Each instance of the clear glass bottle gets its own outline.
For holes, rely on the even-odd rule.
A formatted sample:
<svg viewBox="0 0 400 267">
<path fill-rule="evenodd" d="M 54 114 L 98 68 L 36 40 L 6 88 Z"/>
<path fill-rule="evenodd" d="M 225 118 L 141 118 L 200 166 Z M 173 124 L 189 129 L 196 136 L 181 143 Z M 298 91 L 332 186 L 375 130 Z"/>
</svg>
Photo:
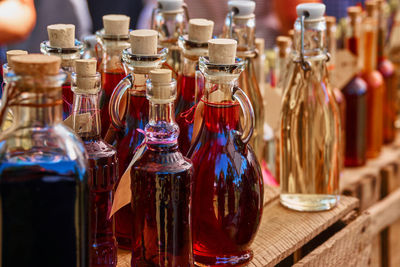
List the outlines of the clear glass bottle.
<svg viewBox="0 0 400 267">
<path fill-rule="evenodd" d="M 144 129 L 148 122 L 148 115 L 149 103 L 146 97 L 146 81 L 151 70 L 158 69 L 166 59 L 168 49 L 160 50 L 158 54 L 154 55 L 136 55 L 131 53 L 131 49 L 124 49 L 122 59 L 127 73 L 129 73 L 118 85 L 111 96 L 109 109 L 112 126 L 118 131 L 113 139 L 105 140 L 116 147 L 119 161 L 119 173 L 121 177 L 129 165 L 134 155 L 137 148 L 144 140 L 144 135 L 140 133 L 137 129 Z M 125 206 L 118 211 L 115 215 L 116 221 L 116 237 L 118 242 L 118 246 L 125 249 L 131 249 L 132 213 L 129 206 Z M 127 95 L 127 101 L 122 101 L 124 95 Z M 125 110 L 121 119 L 121 109 Z"/>
<path fill-rule="evenodd" d="M 118 84 L 126 75 L 124 67 L 121 59 L 123 50 L 129 47 L 129 34 L 116 35 L 112 34 L 105 34 L 104 29 L 103 30 L 96 32 L 97 40 L 101 47 L 101 61 L 98 69 L 101 74 L 102 80 L 102 87 L 100 99 L 101 118 L 102 136 L 104 139 L 107 132 L 110 128 L 110 116 L 108 108 L 111 96 L 115 88 Z"/>
<path fill-rule="evenodd" d="M 367 83 L 360 77 L 361 73 L 357 72 L 350 82 L 343 87 L 342 91 L 345 98 L 347 106 L 346 111 L 346 119 L 345 123 L 346 135 L 345 139 L 349 140 L 345 145 L 345 166 L 352 167 L 361 166 L 366 163 L 367 113 Z M 348 14 L 346 31 L 345 34 L 345 48 L 353 54 L 357 59 L 357 65 L 360 66 L 361 52 L 361 28 L 362 22 L 361 13 L 362 11 L 360 7 L 352 6 L 347 9 Z"/>
<path fill-rule="evenodd" d="M 238 83 L 239 85 L 248 96 L 254 109 L 255 121 L 255 128 L 250 143 L 259 161 L 261 161 L 263 152 L 264 110 L 263 100 L 257 81 L 254 65 L 254 61 L 256 56 L 255 45 L 255 17 L 254 13 L 255 5 L 254 1 L 229 1 L 228 4 L 230 12 L 228 13 L 224 27 L 222 37 L 234 39 L 238 42 L 237 51 L 237 56 L 246 61 L 247 66 L 239 78 Z"/>
<path fill-rule="evenodd" d="M 383 144 L 383 109 L 385 94 L 385 86 L 383 78 L 379 71 L 377 71 L 377 31 L 378 27 L 376 10 L 377 6 L 375 1 L 365 1 L 367 13 L 363 21 L 363 31 L 364 61 L 362 77 L 367 82 L 367 158 L 374 158 L 379 155 Z"/>
<path fill-rule="evenodd" d="M 133 227 L 132 266 L 177 266 L 193 266 L 193 260 L 191 226 L 191 199 L 193 168 L 192 163 L 179 152 L 178 143 L 179 128 L 174 119 L 174 101 L 176 97 L 176 81 L 171 79 L 171 70 L 159 70 L 150 72 L 151 80 L 147 80 L 147 98 L 150 102 L 149 121 L 145 128 L 145 150 L 131 168 L 131 183 L 132 197 L 131 204 L 133 215 L 132 223 Z M 170 75 L 165 81 L 158 82 L 152 77 L 156 75 Z"/>
<path fill-rule="evenodd" d="M 109 213 L 112 207 L 113 195 L 118 176 L 117 155 L 115 148 L 105 142 L 101 136 L 101 124 L 99 104 L 99 94 L 101 86 L 101 75 L 97 73 L 93 75 L 83 75 L 79 73 L 72 73 L 72 89 L 74 93 L 74 97 L 72 119 L 72 128 L 82 139 L 88 154 L 89 167 L 88 171 L 89 177 L 89 196 L 90 208 L 89 212 L 90 222 L 90 241 L 89 245 L 90 257 L 90 266 L 96 266 L 109 267 L 116 266 L 117 262 L 117 246 L 115 236 L 114 218 L 109 218 Z M 94 62 L 94 73 L 96 69 L 96 60 L 91 60 Z M 88 64 L 83 61 L 81 62 L 77 61 L 76 64 Z"/>
<path fill-rule="evenodd" d="M 280 179 L 281 191 L 280 200 L 283 205 L 291 209 L 302 211 L 311 211 L 328 210 L 337 205 L 339 190 L 340 154 L 340 113 L 331 88 L 328 82 L 328 76 L 326 64 L 327 58 L 325 43 L 326 25 L 323 15 L 325 11 L 325 4 L 302 4 L 297 6 L 298 18 L 295 23 L 295 48 L 292 55 L 293 61 L 289 69 L 289 81 L 288 86 L 285 90 L 282 106 L 280 148 Z"/>
<path fill-rule="evenodd" d="M 40 55 L 26 55 L 18 57 L 18 66 L 14 65 L 14 72 L 9 72 L 6 76 L 6 80 L 9 85 L 9 99 L 5 105 L 14 107 L 15 123 L 0 136 L 0 192 L 2 203 L 0 211 L 1 235 L 1 266 L 39 266 L 82 267 L 89 266 L 88 255 L 88 189 L 87 172 L 88 166 L 85 149 L 79 138 L 67 127 L 62 122 L 62 85 L 65 81 L 66 73 L 58 74 L 60 63 L 59 58 Z M 48 64 L 52 65 L 52 70 L 47 72 Z"/>
<path fill-rule="evenodd" d="M 164 67 L 173 71 L 173 78 L 178 79 L 180 70 L 182 69 L 181 64 L 182 64 L 181 53 L 178 44 L 178 40 L 179 36 L 186 34 L 186 26 L 189 19 L 188 10 L 186 4 L 181 0 L 157 0 L 157 8 L 154 9 L 152 13 L 151 24 L 151 29 L 155 30 L 159 33 L 158 42 L 160 48 L 168 48 L 168 56 L 166 62 L 164 63 Z M 180 93 L 178 90 L 178 96 Z M 180 88 L 178 84 L 178 89 Z"/>
<path fill-rule="evenodd" d="M 196 264 L 200 266 L 215 266 L 238 265 L 244 264 L 252 259 L 253 253 L 250 246 L 254 238 L 261 220 L 263 208 L 263 183 L 261 171 L 258 161 L 252 149 L 248 144 L 252 134 L 254 125 L 254 115 L 250 101 L 243 91 L 237 87 L 237 81 L 245 66 L 245 62 L 238 59 L 232 64 L 216 64 L 210 62 L 202 56 L 199 63 L 200 72 L 204 75 L 205 83 L 204 94 L 201 100 L 204 104 L 203 111 L 203 121 L 198 136 L 189 151 L 188 156 L 192 160 L 194 168 L 194 184 L 192 201 L 193 219 L 192 235 L 193 239 L 193 251 Z M 243 114 L 244 121 L 240 121 L 241 107 Z M 241 131 L 241 122 L 244 126 L 244 132 Z"/>
<path fill-rule="evenodd" d="M 43 41 L 40 46 L 41 53 L 48 55 L 52 55 L 57 56 L 61 58 L 61 67 L 63 71 L 67 74 L 67 78 L 62 86 L 63 110 L 63 117 L 64 121 L 70 115 L 72 111 L 73 93 L 71 90 L 71 75 L 74 70 L 74 61 L 79 58 L 83 55 L 84 49 L 83 44 L 79 41 L 75 39 L 75 46 L 70 48 L 51 47 L 50 41 Z"/>
</svg>

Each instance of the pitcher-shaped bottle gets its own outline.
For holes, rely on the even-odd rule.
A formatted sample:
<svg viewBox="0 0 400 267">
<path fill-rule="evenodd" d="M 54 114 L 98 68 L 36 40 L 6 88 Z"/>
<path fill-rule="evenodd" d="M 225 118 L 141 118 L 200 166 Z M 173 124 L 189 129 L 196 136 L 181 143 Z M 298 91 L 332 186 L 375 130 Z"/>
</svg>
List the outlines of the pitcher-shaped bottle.
<svg viewBox="0 0 400 267">
<path fill-rule="evenodd" d="M 204 94 L 201 100 L 204 104 L 203 109 L 203 121 L 197 137 L 188 154 L 192 161 L 195 170 L 192 206 L 193 214 L 193 251 L 196 263 L 201 266 L 234 265 L 244 264 L 251 259 L 253 254 L 250 245 L 258 229 L 262 215 L 263 205 L 263 183 L 261 169 L 252 148 L 248 144 L 253 132 L 254 122 L 254 112 L 248 97 L 237 85 L 237 81 L 245 66 L 245 60 L 235 59 L 236 49 L 236 41 L 231 39 L 214 39 L 209 41 L 209 59 L 201 57 L 199 63 L 200 70 L 205 80 Z M 241 130 L 240 111 L 242 108 L 244 131 Z"/>
<path fill-rule="evenodd" d="M 148 118 L 149 103 L 146 97 L 146 81 L 151 70 L 159 69 L 166 58 L 167 48 L 157 52 L 157 32 L 150 30 L 135 30 L 130 33 L 131 37 L 131 48 L 123 50 L 122 58 L 126 72 L 129 73 L 118 85 L 115 89 L 111 97 L 109 107 L 110 116 L 112 125 L 117 131 L 113 139 L 106 139 L 110 144 L 114 144 L 116 148 L 119 162 L 119 173 L 121 177 L 129 165 L 134 155 L 137 148 L 143 141 L 144 135 L 137 131 L 139 128 L 143 130 L 148 122 Z M 129 206 L 125 206 L 116 213 L 116 235 L 119 247 L 127 249 L 131 248 L 132 214 Z M 109 132 L 105 137 L 110 137 Z M 122 101 L 125 97 L 126 101 Z"/>
<path fill-rule="evenodd" d="M 61 67 L 67 75 L 67 77 L 62 87 L 63 109 L 63 118 L 64 120 L 72 113 L 73 93 L 71 90 L 71 75 L 74 70 L 74 61 L 82 56 L 84 49 L 83 44 L 77 40 L 75 40 L 75 25 L 69 24 L 54 24 L 47 27 L 49 41 L 43 41 L 40 45 L 40 49 L 42 54 L 48 55 L 52 55 L 57 56 L 61 58 Z"/>
<path fill-rule="evenodd" d="M 326 23 L 323 15 L 325 11 L 325 4 L 302 4 L 297 6 L 298 18 L 295 23 L 295 48 L 292 55 L 293 61 L 290 66 L 289 82 L 284 94 L 281 117 L 280 160 L 281 203 L 288 208 L 303 211 L 314 211 L 330 209 L 335 206 L 338 200 L 340 161 L 340 113 L 331 88 L 328 82 L 326 62 L 328 58 L 324 41 L 326 30 Z"/>
<path fill-rule="evenodd" d="M 228 4 L 230 12 L 228 13 L 222 36 L 225 38 L 230 38 L 234 39 L 238 42 L 237 49 L 237 56 L 245 61 L 247 65 L 243 72 L 240 76 L 238 82 L 239 85 L 248 96 L 254 109 L 255 120 L 254 131 L 252 136 L 250 142 L 256 154 L 257 158 L 261 161 L 263 152 L 264 111 L 263 100 L 256 77 L 255 66 L 255 59 L 258 52 L 255 46 L 255 17 L 254 13 L 255 7 L 255 2 L 251 1 L 229 1 Z"/>
</svg>

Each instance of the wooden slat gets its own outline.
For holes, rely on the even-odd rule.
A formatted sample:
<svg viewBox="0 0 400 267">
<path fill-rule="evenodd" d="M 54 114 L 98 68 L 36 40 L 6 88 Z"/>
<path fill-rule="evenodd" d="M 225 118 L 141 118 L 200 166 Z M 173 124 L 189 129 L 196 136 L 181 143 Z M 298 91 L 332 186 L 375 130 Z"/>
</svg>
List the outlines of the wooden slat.
<svg viewBox="0 0 400 267">
<path fill-rule="evenodd" d="M 351 223 L 309 254 L 294 265 L 298 267 L 303 266 L 319 267 L 322 266 L 367 266 L 368 264 L 371 248 L 371 237 L 368 230 L 371 220 L 369 213 L 364 213 Z"/>
</svg>

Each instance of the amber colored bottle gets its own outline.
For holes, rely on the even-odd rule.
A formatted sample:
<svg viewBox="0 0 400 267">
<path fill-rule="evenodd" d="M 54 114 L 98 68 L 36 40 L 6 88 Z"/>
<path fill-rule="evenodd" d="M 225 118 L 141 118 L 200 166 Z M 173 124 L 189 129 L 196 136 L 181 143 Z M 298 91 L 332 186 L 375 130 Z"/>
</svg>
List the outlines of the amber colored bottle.
<svg viewBox="0 0 400 267">
<path fill-rule="evenodd" d="M 366 139 L 367 103 L 367 83 L 360 77 L 360 73 L 356 73 L 356 75 L 343 87 L 342 92 L 346 100 L 347 107 L 346 112 L 346 138 L 348 141 L 345 145 L 345 157 L 344 164 L 349 167 L 353 166 L 363 166 L 366 162 Z M 348 22 L 345 41 L 345 48 L 358 58 L 358 63 L 360 58 L 360 36 L 361 14 L 361 7 L 353 6 L 347 9 L 348 15 Z"/>
<path fill-rule="evenodd" d="M 364 62 L 362 78 L 366 81 L 367 85 L 367 158 L 374 158 L 379 155 L 383 142 L 383 109 L 385 93 L 385 87 L 383 78 L 380 72 L 376 71 L 377 61 L 377 31 L 376 8 L 377 6 L 375 1 L 366 1 L 366 6 L 367 14 L 363 22 L 364 58 Z"/>
<path fill-rule="evenodd" d="M 378 51 L 377 56 L 378 66 L 378 70 L 382 75 L 385 83 L 386 93 L 385 91 L 383 114 L 383 140 L 386 144 L 394 141 L 396 133 L 395 125 L 397 108 L 397 77 L 394 64 L 386 57 L 385 50 L 385 42 L 387 34 L 387 25 L 383 10 L 384 6 L 384 0 L 377 0 L 378 8 L 379 19 L 378 36 Z"/>
</svg>

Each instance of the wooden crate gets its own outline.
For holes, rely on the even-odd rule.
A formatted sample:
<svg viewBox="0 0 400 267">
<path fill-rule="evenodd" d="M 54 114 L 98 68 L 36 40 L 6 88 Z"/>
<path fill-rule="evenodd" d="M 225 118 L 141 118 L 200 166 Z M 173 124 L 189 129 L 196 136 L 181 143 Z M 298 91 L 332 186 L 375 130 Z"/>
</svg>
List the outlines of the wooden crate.
<svg viewBox="0 0 400 267">
<path fill-rule="evenodd" d="M 336 266 L 341 262 L 352 263 L 346 266 L 357 266 L 368 262 L 371 247 L 369 226 L 371 221 L 368 213 L 358 214 L 359 202 L 355 197 L 342 196 L 339 205 L 331 211 L 307 213 L 288 210 L 279 204 L 279 191 L 275 188 L 267 187 L 264 213 L 260 227 L 252 246 L 254 253 L 254 259 L 247 265 L 252 267 L 265 266 L 290 266 L 294 264 L 298 266 Z M 119 251 L 118 267 L 130 267 L 130 253 L 126 251 Z"/>
</svg>

